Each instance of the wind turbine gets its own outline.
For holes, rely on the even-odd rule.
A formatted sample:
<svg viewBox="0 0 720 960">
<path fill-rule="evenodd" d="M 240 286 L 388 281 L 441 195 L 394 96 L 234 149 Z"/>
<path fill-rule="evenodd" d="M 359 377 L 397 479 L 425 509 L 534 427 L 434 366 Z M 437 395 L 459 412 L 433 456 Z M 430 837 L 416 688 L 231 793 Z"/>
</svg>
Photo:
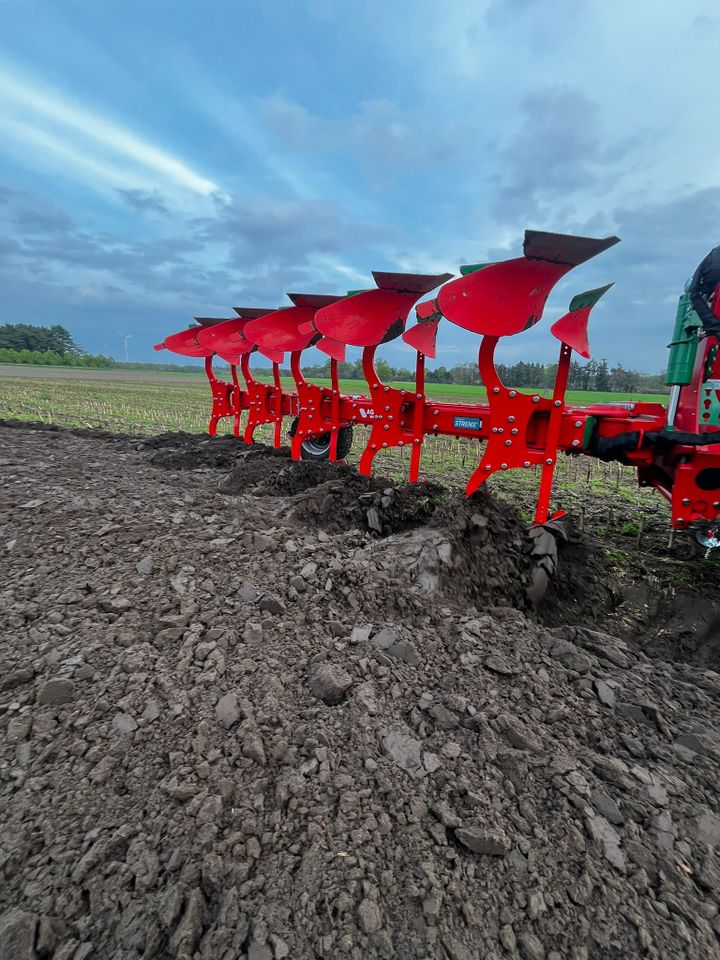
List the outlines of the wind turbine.
<svg viewBox="0 0 720 960">
<path fill-rule="evenodd" d="M 132 334 L 125 334 L 118 330 L 119 335 L 124 338 L 124 344 L 125 362 L 127 363 L 129 362 L 128 349 L 128 341 L 132 336 Z"/>
</svg>

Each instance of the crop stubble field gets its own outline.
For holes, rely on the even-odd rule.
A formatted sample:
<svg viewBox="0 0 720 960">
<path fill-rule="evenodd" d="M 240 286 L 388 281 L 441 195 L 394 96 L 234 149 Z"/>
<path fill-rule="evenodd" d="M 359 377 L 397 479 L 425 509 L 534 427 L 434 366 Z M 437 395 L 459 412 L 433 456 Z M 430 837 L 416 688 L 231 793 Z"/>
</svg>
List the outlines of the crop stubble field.
<svg viewBox="0 0 720 960">
<path fill-rule="evenodd" d="M 206 379 L 203 375 L 126 371 L 86 370 L 74 368 L 29 367 L 0 365 L 0 411 L 2 415 L 68 425 L 89 426 L 154 433 L 172 430 L 203 431 L 207 425 L 209 393 Z M 483 387 L 451 384 L 427 384 L 427 397 L 438 401 L 481 402 L 486 395 Z M 583 404 L 603 402 L 642 401 L 664 401 L 662 396 L 646 394 L 625 395 L 616 393 L 568 391 L 568 402 Z M 341 380 L 341 390 L 347 394 L 363 393 L 363 380 Z M 295 389 L 291 378 L 282 378 L 283 386 L 289 390 Z M 393 386 L 413 390 L 413 383 L 397 382 Z M 221 425 L 230 432 L 228 423 Z M 316 380 L 322 384 L 330 381 Z"/>
<path fill-rule="evenodd" d="M 0 366 L 0 418 L 15 418 L 73 427 L 100 428 L 129 433 L 154 434 L 169 431 L 205 432 L 210 402 L 208 384 L 203 375 L 144 371 L 116 371 Z M 639 544 L 657 554 L 687 556 L 687 538 L 671 543 L 667 507 L 655 493 L 637 488 L 633 471 L 583 457 L 564 457 L 559 460 L 554 505 L 572 513 L 582 526 L 613 543 L 619 551 L 635 554 Z M 472 441 L 446 437 L 427 439 L 422 462 L 425 479 L 439 480 L 451 489 L 463 486 L 479 459 L 478 445 Z M 537 469 L 511 472 L 492 478 L 492 491 L 515 503 L 525 519 L 530 519 L 538 480 Z M 428 384 L 427 391 L 431 399 L 477 402 L 486 398 L 483 387 Z M 664 396 L 568 391 L 568 401 L 578 404 L 632 400 L 664 402 Z M 400 480 L 408 474 L 405 450 L 384 451 L 376 460 L 376 471 Z M 363 428 L 356 428 L 356 439 L 349 461 L 355 464 L 364 445 Z M 362 393 L 363 381 L 341 380 L 343 392 Z M 272 438 L 269 425 L 256 431 L 256 439 L 267 442 Z M 230 433 L 231 422 L 221 421 L 219 433 Z M 292 390 L 292 380 L 284 378 L 283 385 Z M 413 384 L 395 384 L 411 389 Z"/>
</svg>

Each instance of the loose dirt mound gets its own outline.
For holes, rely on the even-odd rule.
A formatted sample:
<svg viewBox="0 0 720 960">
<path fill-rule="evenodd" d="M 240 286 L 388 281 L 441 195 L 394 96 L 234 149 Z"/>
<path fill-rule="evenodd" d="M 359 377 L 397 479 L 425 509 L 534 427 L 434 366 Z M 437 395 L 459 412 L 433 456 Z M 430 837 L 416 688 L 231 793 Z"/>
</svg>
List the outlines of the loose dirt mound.
<svg viewBox="0 0 720 960">
<path fill-rule="evenodd" d="M 548 588 L 538 612 L 542 622 L 549 626 L 567 623 L 605 623 L 621 602 L 620 587 L 614 583 L 608 567 L 607 557 L 594 545 L 589 544 L 577 530 L 572 520 L 563 522 L 564 537 L 558 538 L 558 564 L 556 574 L 550 577 Z"/>
<path fill-rule="evenodd" d="M 234 466 L 237 462 L 248 463 L 261 459 L 265 461 L 276 456 L 283 458 L 289 457 L 289 448 L 282 448 L 278 450 L 259 444 L 252 448 L 246 448 L 235 436 L 225 436 L 210 438 L 206 435 L 197 435 L 180 432 L 162 434 L 155 437 L 145 438 L 140 447 L 143 451 L 149 451 L 146 456 L 147 461 L 157 466 L 177 470 L 187 470 L 201 468 L 226 469 Z"/>
<path fill-rule="evenodd" d="M 299 522 L 313 525 L 334 533 L 355 529 L 367 530 L 383 535 L 418 526 L 430 520 L 445 492 L 439 485 L 428 483 L 419 485 L 395 484 L 384 478 L 367 478 L 349 470 L 340 475 L 306 491 L 293 501 L 292 516 Z"/>
<path fill-rule="evenodd" d="M 380 569 L 388 569 L 391 579 L 396 581 L 399 564 L 404 568 L 405 580 L 458 601 L 481 604 L 500 599 L 521 609 L 529 607 L 526 596 L 532 581 L 533 562 L 526 528 L 510 505 L 498 502 L 485 488 L 469 499 L 433 483 L 398 484 L 384 477 L 364 477 L 348 466 L 323 462 L 289 461 L 265 446 L 242 456 L 234 468 L 218 482 L 221 493 L 290 498 L 289 518 L 334 534 L 357 529 L 384 537 L 410 530 L 415 532 L 376 549 L 370 562 Z M 546 599 L 537 611 L 543 621 L 551 625 L 568 622 L 568 606 L 576 619 L 603 620 L 615 603 L 601 559 L 590 551 L 571 525 L 565 525 L 557 562 L 557 574 L 551 577 Z M 382 600 L 392 605 L 397 591 L 391 588 Z"/>
<path fill-rule="evenodd" d="M 684 584 L 671 588 L 661 583 L 640 582 L 625 590 L 620 606 L 610 622 L 624 636 L 632 637 L 634 645 L 650 657 L 667 660 L 689 662 L 716 670 L 720 668 L 720 602 L 716 591 L 700 592 Z"/>
<path fill-rule="evenodd" d="M 451 602 L 458 611 L 489 605 L 507 604 L 522 610 L 531 607 L 526 595 L 532 574 L 530 546 L 523 526 L 510 508 L 483 492 L 469 500 L 453 496 L 436 505 L 427 524 L 416 521 L 405 530 L 373 543 L 346 559 L 339 576 L 346 576 L 369 609 L 375 603 L 384 609 L 404 611 L 411 599 L 419 612 Z"/>
<path fill-rule="evenodd" d="M 401 958 L 583 960 L 717 956 L 720 931 L 720 810 L 720 676 L 703 666 L 650 659 L 632 642 L 577 624 L 540 625 L 519 609 L 532 565 L 522 524 L 488 496 L 461 505 L 441 498 L 423 524 L 382 537 L 355 524 L 332 533 L 291 512 L 340 477 L 289 495 L 222 494 L 203 472 L 159 470 L 141 452 L 66 434 L 2 430 L 4 495 L 0 507 L 5 578 L 0 586 L 4 667 L 0 680 L 0 957 L 66 960 Z M 257 489 L 287 482 L 280 470 L 252 483 Z"/>
</svg>

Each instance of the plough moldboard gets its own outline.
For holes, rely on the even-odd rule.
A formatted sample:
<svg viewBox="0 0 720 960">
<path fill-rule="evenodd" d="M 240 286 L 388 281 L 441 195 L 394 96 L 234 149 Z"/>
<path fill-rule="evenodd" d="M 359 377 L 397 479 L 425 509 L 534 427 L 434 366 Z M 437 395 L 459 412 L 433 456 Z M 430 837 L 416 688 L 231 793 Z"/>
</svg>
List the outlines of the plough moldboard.
<svg viewBox="0 0 720 960">
<path fill-rule="evenodd" d="M 566 314 L 552 324 L 549 331 L 559 343 L 557 371 L 551 398 L 503 385 L 495 368 L 494 353 L 501 338 L 520 334 L 541 320 L 548 294 L 567 272 L 619 242 L 617 237 L 595 239 L 526 230 L 523 256 L 505 261 L 460 267 L 460 276 L 373 272 L 375 287 L 338 296 L 289 293 L 290 306 L 274 309 L 236 307 L 232 318 L 196 318 L 197 325 L 171 335 L 155 348 L 203 359 L 213 396 L 209 433 L 214 436 L 221 418 L 232 418 L 234 434 L 250 445 L 258 425 L 274 424 L 274 446 L 281 446 L 283 418 L 293 417 L 290 429 L 292 458 L 342 460 L 349 451 L 355 424 L 369 427 L 369 437 L 359 463 L 359 472 L 370 475 L 375 455 L 386 448 L 410 447 L 409 480 L 417 482 L 425 437 L 443 435 L 474 439 L 483 443 L 481 460 L 467 483 L 467 494 L 475 492 L 494 472 L 541 466 L 535 521 L 539 524 L 563 514 L 549 515 L 553 476 L 559 453 L 616 459 L 637 469 L 640 485 L 654 487 L 670 502 L 673 527 L 696 530 L 704 543 L 715 546 L 714 526 L 720 514 L 720 366 L 718 339 L 720 331 L 720 258 L 715 250 L 698 268 L 688 291 L 680 298 L 667 375 L 671 387 L 670 404 L 633 402 L 571 406 L 565 399 L 572 352 L 589 359 L 588 323 L 592 308 L 612 284 L 575 295 Z M 488 399 L 478 404 L 430 401 L 425 391 L 425 360 L 435 358 L 438 327 L 443 319 L 480 336 L 478 366 Z M 383 383 L 375 367 L 377 346 L 399 337 L 415 350 L 415 386 L 411 391 Z M 367 390 L 360 397 L 341 394 L 338 369 L 348 346 L 360 347 Z M 331 385 L 308 383 L 302 372 L 303 352 L 313 345 L 330 357 Z M 272 380 L 257 379 L 249 363 L 254 351 L 272 362 Z M 283 390 L 279 369 L 289 352 L 295 392 Z M 230 364 L 231 383 L 220 380 L 212 369 L 214 355 Z M 413 306 L 418 322 L 405 328 Z M 421 300 L 438 287 L 435 298 Z"/>
</svg>

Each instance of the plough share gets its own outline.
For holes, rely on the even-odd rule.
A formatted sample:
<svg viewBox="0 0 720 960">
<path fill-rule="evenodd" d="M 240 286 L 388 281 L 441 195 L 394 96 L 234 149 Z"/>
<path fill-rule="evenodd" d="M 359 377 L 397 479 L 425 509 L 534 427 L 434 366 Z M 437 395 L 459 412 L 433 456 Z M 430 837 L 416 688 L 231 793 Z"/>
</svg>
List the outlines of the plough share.
<svg viewBox="0 0 720 960">
<path fill-rule="evenodd" d="M 522 257 L 460 267 L 460 276 L 373 272 L 375 287 L 342 295 L 288 294 L 291 305 L 276 309 L 234 308 L 233 318 L 195 318 L 198 324 L 168 337 L 155 348 L 203 359 L 213 398 L 209 434 L 215 435 L 220 418 L 232 418 L 234 434 L 250 445 L 258 425 L 273 424 L 275 447 L 281 444 L 283 418 L 293 417 L 290 432 L 292 458 L 343 460 L 350 450 L 354 425 L 369 427 L 369 436 L 358 466 L 361 473 L 370 474 L 375 456 L 385 448 L 410 447 L 409 480 L 418 482 L 424 438 L 443 434 L 483 442 L 482 456 L 466 487 L 469 496 L 497 471 L 541 467 L 535 522 L 540 525 L 563 514 L 550 512 L 553 476 L 559 453 L 588 455 L 636 467 L 640 486 L 652 486 L 670 502 L 673 528 L 692 531 L 709 548 L 720 545 L 716 532 L 720 506 L 720 247 L 707 255 L 679 301 L 666 379 L 671 388 L 669 402 L 627 402 L 572 406 L 565 402 L 572 353 L 589 359 L 588 324 L 591 309 L 612 284 L 578 294 L 549 330 L 559 343 L 557 371 L 551 398 L 505 386 L 497 374 L 494 357 L 500 338 L 521 334 L 540 320 L 550 291 L 567 272 L 619 242 L 617 237 L 597 239 L 526 230 Z M 435 358 L 438 327 L 444 319 L 480 336 L 478 367 L 488 398 L 480 404 L 429 401 L 425 388 L 425 358 Z M 416 353 L 414 389 L 399 389 L 381 381 L 374 362 L 378 346 L 400 336 Z M 367 390 L 361 397 L 342 394 L 337 363 L 344 361 L 347 346 L 360 347 Z M 313 345 L 330 357 L 330 386 L 307 382 L 302 371 L 303 352 Z M 254 351 L 272 362 L 272 380 L 257 379 L 249 363 Z M 279 369 L 288 353 L 295 392 L 283 390 Z M 212 369 L 214 355 L 230 364 L 231 383 L 220 380 Z M 417 323 L 405 327 L 414 306 Z M 439 287 L 434 299 L 420 299 Z"/>
</svg>

